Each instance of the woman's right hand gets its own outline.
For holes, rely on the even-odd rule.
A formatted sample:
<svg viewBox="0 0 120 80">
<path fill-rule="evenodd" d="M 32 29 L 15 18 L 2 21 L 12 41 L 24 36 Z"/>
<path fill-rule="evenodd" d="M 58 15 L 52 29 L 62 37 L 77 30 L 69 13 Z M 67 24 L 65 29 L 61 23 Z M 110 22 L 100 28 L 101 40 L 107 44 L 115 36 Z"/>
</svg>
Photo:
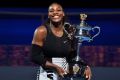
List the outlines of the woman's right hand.
<svg viewBox="0 0 120 80">
<path fill-rule="evenodd" d="M 64 76 L 67 72 L 61 67 L 57 65 L 50 62 L 51 61 L 46 61 L 45 67 L 47 68 L 51 68 L 50 67 L 55 69 L 59 76 L 64 77 Z"/>
<path fill-rule="evenodd" d="M 56 70 L 59 76 L 64 77 L 65 73 L 66 73 L 64 69 L 58 66 L 56 66 Z"/>
</svg>

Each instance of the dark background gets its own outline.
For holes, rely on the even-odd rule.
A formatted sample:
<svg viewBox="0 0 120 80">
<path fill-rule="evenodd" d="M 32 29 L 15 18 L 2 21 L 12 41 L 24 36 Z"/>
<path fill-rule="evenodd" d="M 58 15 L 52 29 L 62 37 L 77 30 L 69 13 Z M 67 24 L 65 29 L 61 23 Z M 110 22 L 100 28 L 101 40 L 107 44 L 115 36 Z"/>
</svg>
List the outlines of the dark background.
<svg viewBox="0 0 120 80">
<path fill-rule="evenodd" d="M 10 7 L 46 7 L 52 3 L 52 2 L 56 2 L 60 3 L 63 7 L 72 7 L 73 8 L 74 7 L 79 8 L 77 7 L 92 8 L 116 8 L 120 7 L 119 4 L 119 0 L 1 0 L 0 2 L 0 6 L 3 7 L 7 7 L 5 6 Z"/>
</svg>

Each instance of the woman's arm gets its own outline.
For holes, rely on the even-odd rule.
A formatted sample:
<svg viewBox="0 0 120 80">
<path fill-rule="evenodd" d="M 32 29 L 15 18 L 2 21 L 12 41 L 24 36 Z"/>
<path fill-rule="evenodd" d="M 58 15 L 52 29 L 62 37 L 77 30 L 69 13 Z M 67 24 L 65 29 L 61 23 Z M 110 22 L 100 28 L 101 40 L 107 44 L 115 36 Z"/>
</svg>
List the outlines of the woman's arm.
<svg viewBox="0 0 120 80">
<path fill-rule="evenodd" d="M 45 40 L 47 33 L 47 31 L 45 27 L 43 26 L 38 27 L 36 30 L 35 30 L 32 42 L 31 54 L 31 58 L 33 62 L 42 66 L 42 67 L 55 69 L 58 73 L 59 75 L 63 77 L 64 73 L 65 73 L 64 70 L 65 69 L 63 69 L 57 65 L 54 64 L 48 61 L 47 60 L 42 49 L 43 43 L 44 39 Z"/>
<path fill-rule="evenodd" d="M 43 45 L 43 40 L 45 39 L 46 33 L 47 32 L 44 26 L 41 26 L 39 27 L 35 30 L 32 42 L 31 51 L 31 60 L 35 63 L 40 65 L 43 66 L 45 65 L 46 61 L 43 51 L 42 47 Z"/>
</svg>

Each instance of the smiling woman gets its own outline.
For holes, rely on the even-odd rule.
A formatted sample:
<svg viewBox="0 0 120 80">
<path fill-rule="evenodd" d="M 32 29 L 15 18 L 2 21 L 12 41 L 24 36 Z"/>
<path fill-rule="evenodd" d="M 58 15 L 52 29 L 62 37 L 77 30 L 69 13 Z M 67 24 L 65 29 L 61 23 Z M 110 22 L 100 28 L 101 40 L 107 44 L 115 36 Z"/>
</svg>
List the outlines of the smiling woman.
<svg viewBox="0 0 120 80">
<path fill-rule="evenodd" d="M 65 14 L 61 5 L 57 3 L 53 3 L 49 6 L 48 13 L 48 21 L 44 24 L 41 26 L 40 26 L 35 30 L 32 42 L 32 51 L 31 58 L 33 62 L 40 65 L 40 68 L 38 76 L 38 80 L 44 80 L 48 79 L 57 80 L 61 80 L 58 78 L 64 78 L 65 76 L 65 75 L 69 74 L 69 68 L 68 70 L 69 60 L 76 56 L 75 49 L 73 47 L 72 42 L 73 42 L 72 38 L 67 37 L 70 36 L 72 37 L 66 29 L 65 31 L 65 18 L 64 20 Z M 91 71 L 89 67 L 86 67 L 85 72 L 85 76 L 89 76 L 90 77 L 86 77 L 90 80 L 91 76 Z"/>
<path fill-rule="evenodd" d="M 48 16 L 46 16 L 48 10 L 46 8 L 40 9 L 42 8 L 12 8 L 8 7 L 10 8 L 0 8 L 0 67 L 1 65 L 0 72 L 0 78 L 3 80 L 18 80 L 16 79 L 25 80 L 34 80 L 33 78 L 33 74 L 36 74 L 36 70 L 32 70 L 35 67 L 28 69 L 30 68 L 26 66 L 33 65 L 30 60 L 30 57 L 31 41 L 33 33 L 37 26 L 39 26 L 42 22 L 42 15 L 48 18 Z M 120 79 L 120 69 L 117 67 L 120 67 L 120 36 L 119 38 L 120 32 L 120 9 L 106 9 L 102 9 L 98 8 L 94 9 L 88 9 L 90 8 L 85 9 L 77 8 L 79 9 L 73 8 L 67 8 L 69 9 L 64 10 L 69 13 L 67 16 L 71 22 L 75 24 L 79 24 L 80 19 L 79 18 L 79 12 L 84 12 L 88 13 L 88 20 L 87 20 L 90 25 L 97 25 L 101 27 L 101 32 L 100 36 L 96 37 L 96 40 L 95 40 L 90 44 L 95 46 L 89 46 L 90 43 L 83 47 L 82 48 L 80 52 L 80 56 L 89 64 L 93 67 L 92 71 L 94 76 L 93 75 L 93 80 L 114 80 L 114 78 L 119 79 Z M 63 44 L 64 43 L 68 44 L 69 43 L 67 41 L 63 41 L 63 43 L 56 44 L 57 39 L 52 39 L 49 41 L 53 41 L 57 46 L 54 47 L 52 46 L 49 47 L 52 48 L 57 51 L 59 49 L 60 51 L 59 45 Z M 58 32 L 60 31 L 53 32 L 50 30 L 52 36 L 52 38 L 54 33 L 59 34 L 58 35 L 54 37 L 60 38 L 62 37 L 62 33 Z M 20 70 L 16 68 L 10 66 L 25 66 L 24 68 L 20 69 Z M 55 53 L 53 53 L 54 55 L 52 56 L 59 56 Z M 13 12 L 11 13 L 2 13 L 6 11 L 7 12 Z M 35 72 L 31 72 L 31 70 L 34 71 Z M 64 54 L 60 54 L 61 56 Z M 48 22 L 50 22 L 49 19 Z M 51 56 L 51 54 L 48 55 Z M 48 43 L 51 44 L 53 43 Z M 16 45 L 13 44 L 18 44 Z"/>
</svg>

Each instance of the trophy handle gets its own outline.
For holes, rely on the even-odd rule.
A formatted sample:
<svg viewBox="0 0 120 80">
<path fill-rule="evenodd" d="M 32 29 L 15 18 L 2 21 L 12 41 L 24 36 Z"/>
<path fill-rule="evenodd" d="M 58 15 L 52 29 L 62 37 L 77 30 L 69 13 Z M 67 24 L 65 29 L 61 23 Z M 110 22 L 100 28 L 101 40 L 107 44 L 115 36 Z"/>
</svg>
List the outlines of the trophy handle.
<svg viewBox="0 0 120 80">
<path fill-rule="evenodd" d="M 91 39 L 92 40 L 97 36 L 100 34 L 100 27 L 96 26 L 93 28 L 92 27 L 92 31 L 94 31 L 94 29 L 98 29 L 97 35 L 96 33 Z"/>
</svg>

